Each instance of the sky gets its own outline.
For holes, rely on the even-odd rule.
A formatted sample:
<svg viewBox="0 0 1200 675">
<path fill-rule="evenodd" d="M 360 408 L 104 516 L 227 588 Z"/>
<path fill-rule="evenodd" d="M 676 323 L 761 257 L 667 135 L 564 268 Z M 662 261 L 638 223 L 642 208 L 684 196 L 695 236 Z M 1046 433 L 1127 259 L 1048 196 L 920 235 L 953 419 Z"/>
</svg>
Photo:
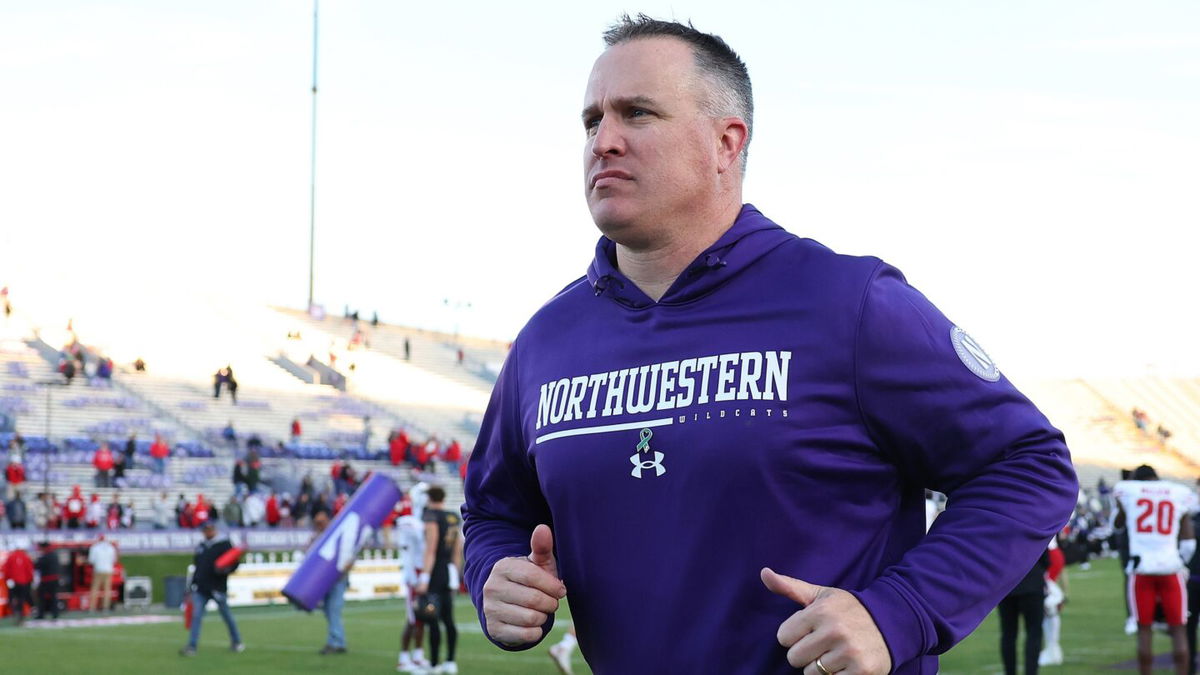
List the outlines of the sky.
<svg viewBox="0 0 1200 675">
<path fill-rule="evenodd" d="M 320 5 L 315 208 L 315 300 L 336 315 L 347 305 L 390 322 L 511 339 L 539 305 L 585 271 L 598 236 L 583 201 L 582 93 L 605 27 L 625 11 L 684 20 L 722 36 L 745 58 L 754 84 L 756 116 L 744 197 L 785 228 L 844 253 L 878 256 L 895 265 L 954 321 L 971 333 L 1008 372 L 1061 375 L 1115 371 L 1200 373 L 1194 257 L 1200 214 L 1200 6 L 1194 2 L 812 2 L 412 2 L 327 0 Z M 165 298 L 223 297 L 235 301 L 301 307 L 307 303 L 314 5 L 300 0 L 240 0 L 91 2 L 0 0 L 0 280 L 20 303 L 85 303 L 143 317 Z"/>
</svg>

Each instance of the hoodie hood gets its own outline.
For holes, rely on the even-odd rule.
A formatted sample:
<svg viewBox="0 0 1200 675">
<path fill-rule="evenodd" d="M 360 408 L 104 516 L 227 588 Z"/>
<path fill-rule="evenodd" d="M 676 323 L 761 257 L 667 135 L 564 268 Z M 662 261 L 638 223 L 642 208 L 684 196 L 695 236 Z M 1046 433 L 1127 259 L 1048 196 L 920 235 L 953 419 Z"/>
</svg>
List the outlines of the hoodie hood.
<svg viewBox="0 0 1200 675">
<path fill-rule="evenodd" d="M 706 295 L 726 283 L 757 260 L 793 236 L 766 217 L 751 204 L 745 204 L 731 227 L 713 244 L 702 252 L 683 271 L 657 303 L 644 293 L 617 268 L 615 242 L 602 236 L 596 246 L 596 255 L 587 272 L 587 279 L 597 296 L 606 296 L 631 309 L 642 309 L 655 305 L 676 305 L 690 302 Z"/>
</svg>

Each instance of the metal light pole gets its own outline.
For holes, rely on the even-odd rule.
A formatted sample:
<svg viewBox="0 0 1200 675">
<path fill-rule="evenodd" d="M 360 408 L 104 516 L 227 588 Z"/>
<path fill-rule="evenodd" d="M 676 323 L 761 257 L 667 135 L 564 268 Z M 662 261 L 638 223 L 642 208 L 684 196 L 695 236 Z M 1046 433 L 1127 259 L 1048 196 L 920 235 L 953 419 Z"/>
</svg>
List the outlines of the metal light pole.
<svg viewBox="0 0 1200 675">
<path fill-rule="evenodd" d="M 307 311 L 311 312 L 314 302 L 314 270 L 315 248 L 315 188 L 316 166 L 317 101 L 318 25 L 318 8 L 319 0 L 314 0 L 313 25 L 313 57 L 312 94 L 310 177 L 310 242 L 308 296 Z"/>
</svg>

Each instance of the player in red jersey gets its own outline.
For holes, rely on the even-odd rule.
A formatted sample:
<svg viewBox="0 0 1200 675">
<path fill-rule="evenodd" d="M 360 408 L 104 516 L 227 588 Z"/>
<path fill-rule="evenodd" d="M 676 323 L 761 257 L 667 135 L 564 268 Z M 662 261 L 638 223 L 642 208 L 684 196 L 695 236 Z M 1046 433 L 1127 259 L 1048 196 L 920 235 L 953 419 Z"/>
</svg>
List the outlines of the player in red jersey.
<svg viewBox="0 0 1200 675">
<path fill-rule="evenodd" d="M 1156 603 L 1161 601 L 1172 642 L 1172 654 L 1177 675 L 1188 675 L 1188 653 L 1185 631 L 1187 609 L 1186 564 L 1195 553 L 1196 544 L 1190 514 L 1197 509 L 1197 499 L 1192 491 L 1180 484 L 1160 480 L 1152 467 L 1143 464 L 1134 471 L 1132 480 L 1118 482 L 1113 493 L 1118 505 L 1117 525 L 1126 524 L 1130 543 L 1129 582 L 1130 605 L 1138 626 L 1137 658 L 1140 675 L 1151 675 L 1153 662 L 1151 629 Z"/>
</svg>

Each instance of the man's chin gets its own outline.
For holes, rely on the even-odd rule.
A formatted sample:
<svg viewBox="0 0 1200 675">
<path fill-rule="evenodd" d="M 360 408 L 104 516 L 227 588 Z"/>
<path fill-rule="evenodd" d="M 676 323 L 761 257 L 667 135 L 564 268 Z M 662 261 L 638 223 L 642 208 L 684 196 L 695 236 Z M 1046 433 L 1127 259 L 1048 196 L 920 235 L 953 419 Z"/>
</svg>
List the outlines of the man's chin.
<svg viewBox="0 0 1200 675">
<path fill-rule="evenodd" d="M 602 234 L 611 239 L 618 240 L 620 233 L 635 229 L 636 215 L 631 208 L 622 208 L 621 204 L 612 203 L 616 200 L 604 200 L 590 206 L 590 212 L 595 224 Z"/>
</svg>

